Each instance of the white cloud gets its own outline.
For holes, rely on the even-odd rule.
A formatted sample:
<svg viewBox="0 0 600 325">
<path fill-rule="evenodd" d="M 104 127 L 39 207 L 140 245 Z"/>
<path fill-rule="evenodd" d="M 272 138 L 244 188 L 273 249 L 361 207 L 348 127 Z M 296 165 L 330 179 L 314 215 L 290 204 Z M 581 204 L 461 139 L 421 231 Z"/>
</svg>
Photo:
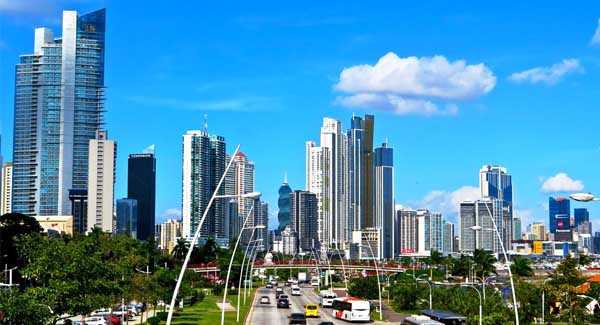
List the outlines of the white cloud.
<svg viewBox="0 0 600 325">
<path fill-rule="evenodd" d="M 584 189 L 584 183 L 580 180 L 574 180 L 565 173 L 558 173 L 556 175 L 543 180 L 543 183 L 541 188 L 541 192 L 546 193 L 569 192 L 573 192 L 580 191 Z"/>
<path fill-rule="evenodd" d="M 170 208 L 163 211 L 164 212 L 160 215 L 164 217 L 169 217 L 173 218 L 177 217 L 181 217 L 182 213 L 180 209 L 174 208 Z"/>
<path fill-rule="evenodd" d="M 496 83 L 496 79 L 491 70 L 482 63 L 468 66 L 464 60 L 449 62 L 444 56 L 424 57 L 420 58 L 414 57 L 402 58 L 391 52 L 385 55 L 374 65 L 359 65 L 346 68 L 341 72 L 339 80 L 333 89 L 348 94 L 337 98 L 336 102 L 344 106 L 370 108 L 401 115 L 413 114 L 429 116 L 434 115 L 454 115 L 458 111 L 455 104 L 448 105 L 442 110 L 432 100 L 442 100 L 459 101 L 477 98 L 491 91 Z"/>
<path fill-rule="evenodd" d="M 582 73 L 584 70 L 578 59 L 565 59 L 560 62 L 556 63 L 549 67 L 538 67 L 514 73 L 509 76 L 509 80 L 518 83 L 544 83 L 548 85 L 552 85 L 558 83 L 562 78 L 568 74 L 576 72 Z"/>
<path fill-rule="evenodd" d="M 146 105 L 157 106 L 179 109 L 207 111 L 264 111 L 278 107 L 278 101 L 276 98 L 260 96 L 249 96 L 210 101 L 199 101 L 174 98 L 151 97 L 143 96 L 132 96 L 127 99 L 133 102 Z"/>
<path fill-rule="evenodd" d="M 463 186 L 453 191 L 434 190 L 430 192 L 422 199 L 411 203 L 415 208 L 422 209 L 428 209 L 432 211 L 440 212 L 445 215 L 448 215 L 458 213 L 460 202 L 468 200 L 474 200 L 480 198 L 480 190 L 478 187 L 470 186 Z"/>
<path fill-rule="evenodd" d="M 598 25 L 594 34 L 590 42 L 590 45 L 599 46 L 600 46 L 600 17 L 598 20 Z"/>
<path fill-rule="evenodd" d="M 337 97 L 336 102 L 346 107 L 359 108 L 371 108 L 399 115 L 421 115 L 425 116 L 438 115 L 456 115 L 458 111 L 457 105 L 451 104 L 446 105 L 445 109 L 439 109 L 436 104 L 428 100 L 406 99 L 396 95 L 388 94 L 362 93 L 356 95 L 346 96 L 341 96 Z"/>
</svg>

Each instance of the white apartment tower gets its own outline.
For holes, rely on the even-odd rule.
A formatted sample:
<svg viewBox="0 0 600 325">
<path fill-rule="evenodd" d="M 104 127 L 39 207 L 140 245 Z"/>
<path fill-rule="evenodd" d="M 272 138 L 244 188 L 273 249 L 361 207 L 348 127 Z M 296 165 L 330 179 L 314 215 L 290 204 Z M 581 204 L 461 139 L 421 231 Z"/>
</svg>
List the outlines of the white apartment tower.
<svg viewBox="0 0 600 325">
<path fill-rule="evenodd" d="M 86 231 L 88 231 L 95 227 L 99 228 L 105 232 L 113 233 L 113 211 L 114 199 L 115 167 L 117 151 L 117 146 L 114 140 L 108 140 L 106 131 L 100 129 L 96 134 L 96 139 L 90 140 L 89 145 L 88 176 L 88 207 Z"/>
<path fill-rule="evenodd" d="M 2 169 L 2 173 L 1 198 L 2 198 L 0 210 L 0 215 L 4 215 L 4 214 L 12 212 L 11 202 L 12 200 L 12 162 L 6 162 Z"/>
</svg>

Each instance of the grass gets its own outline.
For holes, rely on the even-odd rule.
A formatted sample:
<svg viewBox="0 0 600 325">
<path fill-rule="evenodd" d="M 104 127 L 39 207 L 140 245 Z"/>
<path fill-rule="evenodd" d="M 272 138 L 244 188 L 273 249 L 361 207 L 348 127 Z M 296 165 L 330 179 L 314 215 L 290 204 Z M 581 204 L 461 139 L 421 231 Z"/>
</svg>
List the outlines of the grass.
<svg viewBox="0 0 600 325">
<path fill-rule="evenodd" d="M 222 302 L 222 296 L 207 295 L 202 302 L 198 302 L 192 306 L 188 306 L 183 309 L 184 310 L 173 316 L 171 324 L 176 325 L 220 324 L 221 320 L 221 310 L 217 306 L 217 302 Z M 244 305 L 243 296 L 241 297 L 240 314 L 240 324 L 243 324 L 253 300 L 256 290 L 254 287 Z M 236 324 L 236 311 L 225 311 L 225 324 Z M 227 294 L 227 299 L 235 308 L 237 305 L 237 295 L 231 295 Z"/>
</svg>

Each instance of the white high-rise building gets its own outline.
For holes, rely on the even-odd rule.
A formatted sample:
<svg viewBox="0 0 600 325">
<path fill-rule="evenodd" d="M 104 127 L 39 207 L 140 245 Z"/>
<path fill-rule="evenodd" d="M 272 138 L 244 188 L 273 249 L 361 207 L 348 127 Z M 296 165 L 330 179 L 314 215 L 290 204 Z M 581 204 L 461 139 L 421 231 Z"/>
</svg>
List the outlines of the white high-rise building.
<svg viewBox="0 0 600 325">
<path fill-rule="evenodd" d="M 476 249 L 481 249 L 498 254 L 501 250 L 497 235 L 494 229 L 494 221 L 497 225 L 502 222 L 502 203 L 498 200 L 494 198 L 486 198 L 473 201 L 464 201 L 460 203 L 459 219 L 460 253 L 471 253 Z M 501 238 L 503 238 L 501 226 L 499 229 Z"/>
<path fill-rule="evenodd" d="M 397 217 L 397 224 L 399 237 L 398 244 L 398 250 L 401 255 L 412 255 L 418 253 L 418 230 L 417 211 L 415 210 L 402 209 L 396 211 Z"/>
<path fill-rule="evenodd" d="M 95 227 L 99 228 L 105 232 L 113 233 L 114 182 L 115 183 L 116 162 L 117 148 L 115 141 L 108 139 L 106 131 L 102 130 L 96 132 L 96 139 L 90 140 L 89 145 L 88 176 L 88 202 L 87 225 L 83 228 L 88 231 Z"/>
<path fill-rule="evenodd" d="M 442 220 L 442 214 L 438 212 L 430 212 L 430 251 L 443 252 L 444 236 L 444 232 Z"/>
<path fill-rule="evenodd" d="M 443 252 L 446 254 L 450 254 L 454 253 L 456 249 L 454 244 L 455 240 L 455 227 L 454 223 L 444 220 L 443 223 L 444 232 L 443 245 Z"/>
<path fill-rule="evenodd" d="M 173 219 L 169 219 L 159 225 L 159 231 L 160 235 L 159 244 L 161 250 L 170 254 L 172 253 L 175 243 L 176 239 L 181 237 L 181 233 L 182 223 L 178 221 Z"/>
<path fill-rule="evenodd" d="M 1 202 L 0 215 L 4 215 L 4 214 L 12 212 L 11 204 L 12 200 L 12 162 L 6 162 L 2 169 L 2 179 L 1 192 L 2 190 L 1 196 L 2 200 Z"/>
<path fill-rule="evenodd" d="M 240 151 L 234 156 L 234 164 L 231 168 L 235 170 L 235 184 L 234 186 L 235 190 L 234 194 L 237 198 L 244 194 L 254 192 L 255 168 L 254 162 L 249 161 L 245 155 Z M 238 200 L 238 215 L 246 219 L 247 214 L 254 204 L 254 200 L 249 198 L 247 198 Z M 246 224 L 250 227 L 254 225 Z M 232 235 L 236 236 L 238 235 L 234 234 Z"/>
</svg>

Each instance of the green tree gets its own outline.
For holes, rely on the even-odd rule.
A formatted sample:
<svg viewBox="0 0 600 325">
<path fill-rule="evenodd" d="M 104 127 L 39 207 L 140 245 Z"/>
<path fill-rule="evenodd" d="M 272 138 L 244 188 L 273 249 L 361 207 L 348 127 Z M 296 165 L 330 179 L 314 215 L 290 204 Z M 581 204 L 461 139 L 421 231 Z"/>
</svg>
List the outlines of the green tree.
<svg viewBox="0 0 600 325">
<path fill-rule="evenodd" d="M 452 260 L 451 269 L 451 274 L 454 276 L 468 276 L 470 271 L 470 264 L 472 263 L 470 257 L 465 255 L 461 254 L 460 258 Z"/>
<path fill-rule="evenodd" d="M 532 276 L 534 273 L 533 269 L 531 265 L 531 260 L 527 258 L 518 256 L 514 256 L 511 261 L 511 269 L 512 273 L 520 277 L 525 277 Z"/>
<path fill-rule="evenodd" d="M 585 266 L 590 265 L 592 261 L 591 259 L 588 255 L 581 253 L 578 257 L 578 264 L 581 266 Z"/>
<path fill-rule="evenodd" d="M 350 296 L 359 297 L 365 299 L 378 299 L 379 297 L 378 282 L 376 276 L 371 276 L 363 278 L 356 278 L 351 280 L 348 286 L 348 292 Z"/>
<path fill-rule="evenodd" d="M 568 255 L 557 267 L 551 274 L 551 280 L 547 289 L 548 294 L 552 300 L 560 303 L 561 307 L 561 313 L 567 316 L 569 320 L 569 324 L 578 323 L 583 323 L 583 318 L 585 314 L 584 303 L 585 298 L 579 297 L 577 287 L 586 281 L 581 278 L 581 274 L 578 268 L 578 260 Z"/>
<path fill-rule="evenodd" d="M 23 260 L 22 262 L 21 257 L 16 250 L 15 241 L 17 237 L 34 233 L 41 233 L 43 229 L 35 218 L 18 213 L 8 213 L 0 216 L 0 265 L 6 264 L 10 267 L 18 266 L 22 266 Z M 15 273 L 15 282 L 19 282 L 19 277 L 18 273 Z M 21 272 L 18 269 L 17 272 Z"/>
<path fill-rule="evenodd" d="M 492 273 L 496 273 L 496 268 L 494 264 L 498 261 L 496 258 L 487 252 L 482 249 L 475 249 L 473 256 L 474 270 L 476 275 L 482 278 L 484 278 L 492 274 Z"/>
<path fill-rule="evenodd" d="M 0 290 L 0 324 L 22 325 L 35 324 L 46 324 L 50 322 L 54 323 L 56 316 L 48 306 L 37 303 L 35 299 L 15 289 L 11 289 L 9 290 Z"/>
<path fill-rule="evenodd" d="M 176 259 L 180 260 L 180 261 L 184 259 L 190 247 L 190 243 L 184 238 L 178 238 L 173 250 L 172 254 Z"/>
</svg>

